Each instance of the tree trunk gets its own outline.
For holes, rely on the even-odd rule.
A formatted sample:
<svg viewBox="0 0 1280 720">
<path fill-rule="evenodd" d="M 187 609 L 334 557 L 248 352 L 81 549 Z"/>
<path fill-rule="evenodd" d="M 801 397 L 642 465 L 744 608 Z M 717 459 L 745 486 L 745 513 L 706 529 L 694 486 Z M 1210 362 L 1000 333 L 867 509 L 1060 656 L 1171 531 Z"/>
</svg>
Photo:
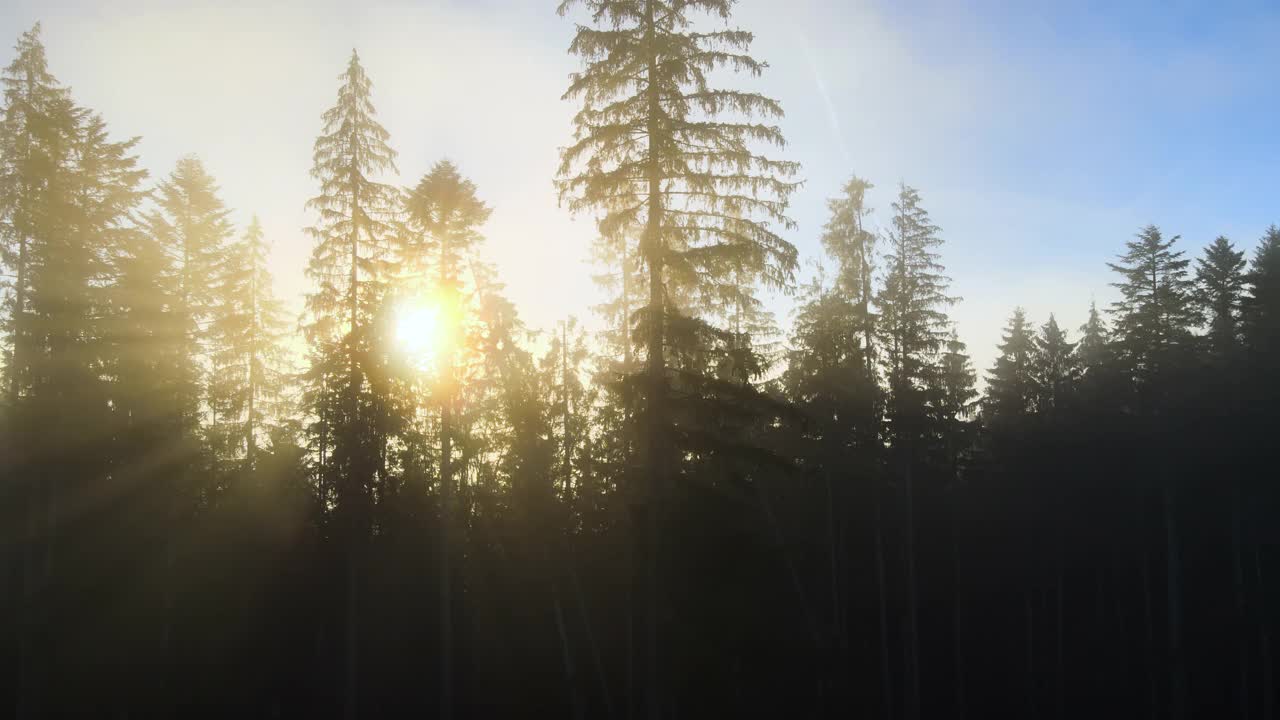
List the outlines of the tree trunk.
<svg viewBox="0 0 1280 720">
<path fill-rule="evenodd" d="M 628 720 L 638 720 L 642 706 L 638 684 L 637 671 L 637 628 L 639 621 L 637 606 L 641 574 L 639 569 L 640 559 L 637 554 L 639 543 L 635 538 L 639 524 L 639 518 L 634 503 L 631 509 L 632 532 L 633 539 L 628 548 L 628 580 L 626 600 L 626 616 L 627 620 L 626 635 L 626 680 L 627 716 Z"/>
<path fill-rule="evenodd" d="M 1180 720 L 1185 716 L 1186 693 L 1186 671 L 1182 645 L 1181 629 L 1180 556 L 1176 516 L 1177 512 L 1175 490 L 1167 481 L 1162 493 L 1165 521 L 1167 548 L 1166 557 L 1167 565 L 1168 625 L 1168 636 L 1170 659 L 1170 702 L 1169 717 L 1173 720 Z"/>
<path fill-rule="evenodd" d="M 1262 720 L 1274 720 L 1274 701 L 1273 692 L 1274 682 L 1270 641 L 1269 604 L 1266 581 L 1261 568 L 1259 548 L 1255 545 L 1253 549 L 1254 570 L 1258 589 L 1259 602 L 1256 603 L 1259 612 L 1258 627 L 1260 647 L 1261 674 Z"/>
<path fill-rule="evenodd" d="M 1061 521 L 1057 526 L 1057 534 L 1055 552 L 1056 558 L 1055 601 L 1055 627 L 1056 633 L 1055 654 L 1055 696 L 1056 716 L 1058 720 L 1064 720 L 1066 713 L 1066 681 L 1064 620 L 1065 608 L 1065 581 L 1064 554 Z"/>
<path fill-rule="evenodd" d="M 439 714 L 440 720 L 450 720 L 453 712 L 453 641 L 451 527 L 453 516 L 453 493 L 451 427 L 452 414 L 451 401 L 451 389 L 446 384 L 445 397 L 441 413 L 441 450 L 440 471 L 441 493 L 440 500 L 439 585 L 440 681 Z M 446 377 L 445 383 L 451 381 Z"/>
<path fill-rule="evenodd" d="M 1157 717 L 1159 707 L 1155 674 L 1154 627 L 1150 561 L 1148 546 L 1145 499 L 1139 494 L 1138 524 L 1144 620 L 1144 657 L 1145 671 L 1148 688 L 1148 715 L 1153 720 Z"/>
<path fill-rule="evenodd" d="M 1113 637 L 1107 630 L 1107 620 L 1105 582 L 1105 572 L 1103 568 L 1097 568 L 1094 576 L 1095 592 L 1094 624 L 1096 647 L 1100 650 L 1105 649 L 1108 645 L 1117 643 L 1123 646 L 1128 644 L 1123 632 L 1120 628 Z M 1103 658 L 1103 654 L 1099 651 L 1099 661 L 1094 666 L 1092 676 L 1094 699 L 1102 697 L 1107 680 L 1110 675 L 1108 664 Z"/>
<path fill-rule="evenodd" d="M 1028 589 L 1024 594 L 1024 604 L 1026 648 L 1025 673 L 1026 679 L 1026 696 L 1028 712 L 1028 718 L 1034 719 L 1038 716 L 1036 697 L 1036 681 L 1034 608 L 1031 599 L 1031 593 Z"/>
<path fill-rule="evenodd" d="M 344 692 L 344 717 L 348 720 L 355 720 L 360 717 L 358 704 L 359 600 L 359 571 L 358 546 L 355 538 L 351 536 L 348 540 L 345 559 L 346 569 L 345 637 Z"/>
<path fill-rule="evenodd" d="M 565 501 L 571 521 L 574 517 L 574 492 L 571 461 L 572 455 L 570 432 L 570 413 L 569 388 L 567 358 L 567 321 L 562 321 L 561 346 L 562 419 L 562 448 L 564 468 L 563 487 Z"/>
<path fill-rule="evenodd" d="M 572 715 L 575 720 L 581 720 L 584 716 L 584 707 L 575 665 L 570 645 L 558 586 L 553 584 L 552 591 L 554 616 L 561 647 L 562 662 L 564 666 L 567 687 L 572 709 Z"/>
<path fill-rule="evenodd" d="M 644 606 L 645 664 L 642 715 L 658 720 L 663 713 L 664 695 L 660 673 L 659 616 L 659 535 L 661 505 L 665 497 L 667 476 L 666 437 L 667 425 L 664 345 L 665 319 L 663 271 L 665 248 L 661 225 L 662 217 L 661 160 L 655 147 L 659 144 L 661 108 L 658 87 L 658 64 L 654 0 L 645 2 L 645 44 L 648 55 L 646 73 L 648 78 L 646 132 L 649 144 L 647 153 L 648 211 L 645 233 L 645 255 L 649 270 L 649 317 L 647 359 L 648 395 L 646 444 L 648 486 L 641 498 L 640 526 L 635 538 L 642 561 L 642 602 Z"/>
<path fill-rule="evenodd" d="M 346 649 L 344 714 L 347 720 L 354 720 L 359 716 L 358 701 L 358 639 L 359 623 L 357 603 L 359 599 L 358 547 L 361 540 L 361 519 L 356 516 L 363 510 L 357 500 L 362 493 L 361 482 L 367 469 L 364 455 L 353 446 L 348 454 L 348 472 L 352 475 L 345 480 L 350 494 L 345 500 L 352 505 L 347 511 L 350 535 L 346 538 L 347 570 Z M 349 323 L 347 355 L 349 377 L 346 390 L 348 434 L 364 434 L 359 424 L 359 389 L 361 382 L 356 356 L 356 345 L 358 333 L 358 313 L 359 203 L 356 191 L 358 180 L 354 167 L 351 172 L 352 195 L 351 199 L 350 268 L 348 301 Z M 350 444 L 354 438 L 347 438 Z"/>
<path fill-rule="evenodd" d="M 632 364 L 632 344 L 630 330 L 631 311 L 630 306 L 630 276 L 627 252 L 627 238 L 625 233 L 621 233 L 621 277 L 622 299 L 621 337 L 623 345 L 623 358 L 625 371 L 630 373 Z"/>
<path fill-rule="evenodd" d="M 829 551 L 832 615 L 832 645 L 836 648 L 842 648 L 843 627 L 841 621 L 841 579 L 840 556 L 838 540 L 841 534 L 837 531 L 836 508 L 830 474 L 825 469 L 823 473 L 827 496 L 827 528 Z"/>
<path fill-rule="evenodd" d="M 959 537 L 957 533 L 952 545 L 955 580 L 953 609 L 955 710 L 957 720 L 964 720 L 966 714 L 964 660 L 964 620 L 962 599 L 963 595 L 961 557 L 959 546 Z"/>
<path fill-rule="evenodd" d="M 22 378 L 25 368 L 28 341 L 26 317 L 28 270 L 30 262 L 28 250 L 30 240 L 24 228 L 18 228 L 15 218 L 13 224 L 16 232 L 18 248 L 13 291 L 12 321 L 13 349 L 8 369 L 10 384 L 10 406 L 14 407 L 22 392 Z M 25 74 L 26 96 L 18 100 L 27 110 L 28 116 L 24 117 L 24 128 L 20 154 L 25 162 L 29 160 L 31 139 L 29 110 L 33 103 L 35 80 L 33 70 L 28 66 Z M 22 176 L 22 196 L 30 202 L 32 190 L 30 182 L 24 172 Z"/>
<path fill-rule="evenodd" d="M 579 614 L 587 639 L 601 694 L 606 710 L 606 717 L 612 719 L 615 715 L 612 699 L 599 649 L 587 610 L 577 572 L 571 558 L 569 570 L 570 576 L 577 602 Z"/>
<path fill-rule="evenodd" d="M 36 638 L 34 613 L 37 606 L 37 597 L 48 587 L 47 578 L 44 573 L 43 544 L 49 530 L 43 525 L 46 515 L 43 510 L 45 482 L 34 477 L 26 486 L 26 518 L 25 537 L 22 545 L 21 612 L 19 631 L 17 699 L 14 716 L 19 720 L 42 717 L 44 655 Z"/>
<path fill-rule="evenodd" d="M 1238 681 L 1237 686 L 1238 700 L 1241 716 L 1245 720 L 1249 720 L 1251 716 L 1251 708 L 1249 686 L 1249 638 L 1246 629 L 1248 625 L 1248 616 L 1246 604 L 1243 572 L 1242 513 L 1240 484 L 1237 479 L 1232 488 L 1231 532 L 1232 538 L 1232 566 L 1235 597 L 1237 630 L 1236 635 L 1238 658 Z"/>
<path fill-rule="evenodd" d="M 918 621 L 918 594 L 915 557 L 914 496 L 912 471 L 913 461 L 909 450 L 905 461 L 904 483 L 905 507 L 905 550 L 908 590 L 907 625 L 907 635 L 908 661 L 907 674 L 908 690 L 906 696 L 906 720 L 919 720 L 921 711 Z"/>
<path fill-rule="evenodd" d="M 19 591 L 17 674 L 15 716 L 20 720 L 39 716 L 39 672 L 35 666 L 33 651 L 34 620 L 32 616 L 37 588 L 34 563 L 39 532 L 37 506 L 40 483 L 32 480 L 31 468 L 24 463 L 19 467 L 18 451 L 27 456 L 25 444 L 17 441 L 16 422 L 8 425 L 10 457 L 9 465 L 13 472 L 12 481 L 24 478 L 26 497 L 19 496 L 19 510 L 13 519 L 26 525 L 24 539 L 17 544 L 17 566 L 21 575 Z M 12 412 L 17 409 L 22 392 L 22 378 L 26 365 L 27 324 L 26 319 L 28 252 L 29 237 L 14 221 L 18 246 L 13 293 L 12 318 L 13 348 L 6 371 L 9 379 L 9 406 Z M 26 88 L 25 107 L 30 107 L 34 88 L 34 71 L 29 66 L 26 70 Z M 21 154 L 26 161 L 30 150 L 30 130 L 23 133 Z M 22 194 L 29 199 L 31 189 L 24 173 Z M 28 128 L 31 118 L 25 118 Z"/>
<path fill-rule="evenodd" d="M 890 661 L 888 624 L 887 619 L 887 599 L 881 513 L 881 504 L 877 496 L 875 503 L 875 519 L 874 523 L 877 584 L 879 599 L 879 613 L 882 691 L 884 718 L 890 720 L 894 717 L 894 698 L 892 688 L 892 677 Z"/>
<path fill-rule="evenodd" d="M 255 404 L 259 379 L 257 370 L 259 347 L 257 333 L 260 321 L 258 304 L 259 294 L 257 282 L 259 267 L 253 262 L 250 272 L 251 313 L 250 344 L 247 391 L 246 442 L 246 466 L 251 469 L 255 467 L 256 459 Z"/>
</svg>

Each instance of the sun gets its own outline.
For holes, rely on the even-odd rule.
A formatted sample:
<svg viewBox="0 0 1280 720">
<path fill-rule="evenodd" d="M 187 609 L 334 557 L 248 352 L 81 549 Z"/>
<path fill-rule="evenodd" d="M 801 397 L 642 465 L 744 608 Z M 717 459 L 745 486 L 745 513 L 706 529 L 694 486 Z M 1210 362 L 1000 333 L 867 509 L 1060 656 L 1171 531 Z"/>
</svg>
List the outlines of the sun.
<svg viewBox="0 0 1280 720">
<path fill-rule="evenodd" d="M 403 303 L 395 314 L 394 340 L 399 350 L 413 366 L 426 371 L 433 367 L 447 340 L 441 309 L 438 305 L 423 302 Z"/>
</svg>

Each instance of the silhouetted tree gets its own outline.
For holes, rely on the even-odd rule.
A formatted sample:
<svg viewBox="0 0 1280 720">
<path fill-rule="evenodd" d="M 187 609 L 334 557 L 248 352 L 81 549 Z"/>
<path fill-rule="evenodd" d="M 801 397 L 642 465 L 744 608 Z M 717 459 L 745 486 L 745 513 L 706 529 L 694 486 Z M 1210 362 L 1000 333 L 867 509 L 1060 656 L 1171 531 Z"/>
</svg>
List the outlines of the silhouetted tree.
<svg viewBox="0 0 1280 720">
<path fill-rule="evenodd" d="M 27 492 L 23 622 L 19 641 L 25 669 L 19 692 L 19 717 L 75 710 L 75 687 L 88 688 L 87 681 L 67 659 L 77 653 L 64 645 L 57 650 L 36 642 L 32 613 L 39 607 L 45 628 L 80 620 L 87 626 L 79 641 L 88 645 L 115 640 L 110 614 L 91 610 L 108 597 L 100 584 L 92 593 L 79 594 L 76 587 L 113 562 L 100 563 L 101 553 L 131 565 L 134 570 L 153 570 L 149 555 L 132 555 L 114 530 L 143 524 L 142 533 L 164 529 L 154 513 L 143 511 L 139 520 L 93 514 L 91 521 L 68 523 L 68 510 L 129 489 L 129 467 L 122 467 L 113 453 L 111 388 L 103 371 L 109 352 L 111 253 L 133 230 L 129 219 L 142 196 L 139 185 L 145 176 L 131 153 L 136 141 L 110 141 L 104 121 L 92 112 L 72 105 L 68 99 L 58 110 L 62 115 L 49 171 L 36 193 L 40 210 L 29 237 L 30 289 L 25 316 L 32 355 L 24 370 L 28 393 L 15 409 L 15 427 L 25 429 L 20 444 Z M 155 619 L 132 627 L 155 633 Z M 144 593 L 151 609 L 158 609 L 152 594 Z M 73 618 L 71 610 L 88 613 L 86 618 Z"/>
<path fill-rule="evenodd" d="M 338 529 L 346 554 L 347 577 L 344 712 L 349 719 L 358 716 L 358 631 L 361 558 L 372 520 L 373 490 L 382 463 L 384 406 L 370 385 L 370 368 L 376 356 L 374 324 L 386 294 L 391 256 L 393 224 L 399 209 L 397 188 L 374 180 L 377 174 L 395 170 L 395 153 L 388 144 L 389 134 L 377 121 L 371 98 L 372 85 L 354 50 L 340 85 L 336 104 L 323 114 L 324 130 L 314 144 L 312 175 L 321 188 L 307 206 L 318 214 L 317 224 L 307 229 L 315 242 L 307 272 L 315 287 L 307 297 L 306 337 L 311 347 L 310 402 L 315 418 L 310 430 L 319 462 L 318 478 L 334 501 Z"/>
<path fill-rule="evenodd" d="M 1266 359 L 1274 358 L 1280 347 L 1280 227 L 1271 225 L 1255 250 L 1247 276 L 1249 293 L 1245 301 L 1244 325 L 1247 340 L 1252 348 Z"/>
<path fill-rule="evenodd" d="M 642 227 L 640 254 L 648 272 L 648 303 L 645 318 L 647 376 L 643 450 L 647 476 L 644 488 L 636 488 L 636 561 L 641 573 L 644 681 L 632 704 L 650 717 L 657 717 L 666 703 L 658 628 L 659 509 L 668 491 L 673 462 L 667 394 L 666 328 L 674 316 L 671 299 L 685 293 L 713 297 L 724 283 L 746 287 L 729 269 L 742 268 L 749 276 L 777 285 L 787 282 L 796 263 L 795 249 L 772 230 L 772 225 L 792 226 L 784 213 L 797 165 L 760 155 L 755 147 L 784 144 L 779 128 L 749 120 L 754 117 L 775 118 L 783 115 L 779 104 L 763 95 L 712 86 L 711 82 L 720 68 L 758 76 L 765 65 L 746 54 L 752 34 L 732 29 L 695 32 L 689 27 L 696 14 L 728 20 L 732 3 L 727 0 L 700 0 L 694 4 L 664 0 L 567 0 L 559 6 L 562 15 L 579 3 L 590 13 L 593 26 L 579 26 L 569 51 L 583 58 L 583 69 L 573 75 L 565 97 L 582 99 L 574 142 L 562 152 L 561 191 L 573 210 L 597 209 L 606 213 L 601 230 L 607 234 L 627 227 Z"/>
<path fill-rule="evenodd" d="M 441 572 L 441 717 L 451 717 L 453 710 L 453 601 L 452 558 L 455 553 L 451 539 L 457 478 L 453 467 L 454 415 L 459 380 L 456 369 L 462 336 L 458 328 L 465 304 L 462 283 L 463 273 L 473 266 L 481 237 L 477 229 L 489 218 L 490 210 L 477 196 L 475 184 L 461 176 L 452 162 L 440 161 L 404 197 L 404 212 L 410 232 L 404 240 L 401 252 L 406 271 L 434 277 L 441 322 L 445 324 L 444 347 L 439 349 L 436 392 L 441 410 L 440 432 Z"/>
<path fill-rule="evenodd" d="M 75 115 L 68 93 L 49 72 L 38 23 L 20 36 L 14 49 L 15 57 L 0 76 L 0 85 L 3 89 L 4 113 L 0 123 L 0 218 L 0 260 L 11 273 L 4 284 L 5 311 L 4 326 L 8 348 L 4 355 L 8 397 L 12 403 L 24 390 L 24 378 L 31 355 L 29 332 L 26 326 L 30 296 L 35 235 L 52 220 L 47 191 L 56 187 L 56 173 L 66 170 L 68 147 L 67 137 L 73 130 Z"/>
<path fill-rule="evenodd" d="M 41 505 L 48 481 L 34 477 L 36 455 L 27 455 L 40 431 L 29 426 L 34 410 L 26 401 L 33 387 L 33 365 L 41 354 L 31 309 L 33 285 L 43 241 L 58 230 L 54 213 L 65 200 L 72 172 L 71 142 L 78 116 L 68 93 L 49 72 L 39 23 L 19 36 L 12 60 L 0 74 L 3 103 L 0 119 L 0 321 L 3 392 L 0 407 L 0 524 L 13 529 L 0 535 L 0 611 L 7 619 L 0 624 L 17 652 L 5 658 L 22 670 L 14 675 L 15 716 L 32 718 L 39 712 L 38 665 L 34 663 L 35 624 L 41 544 Z"/>
<path fill-rule="evenodd" d="M 0 397 L 0 694 L 18 717 L 326 716 L 408 712 L 486 716 L 848 716 L 876 697 L 883 717 L 1272 717 L 1275 698 L 1274 408 L 1280 400 L 1280 229 L 1269 229 L 1250 261 L 1219 237 L 1194 268 L 1155 227 L 1144 228 L 1112 265 L 1120 292 L 1108 324 L 1093 304 L 1076 343 L 1053 317 L 1035 327 L 1017 310 L 998 346 L 978 418 L 974 367 L 953 323 L 938 231 L 913 188 L 900 186 L 884 233 L 868 228 L 870 183 L 855 177 L 838 189 L 820 237 L 828 264 L 800 288 L 789 327 L 778 328 L 766 290 L 789 292 L 797 252 L 783 237 L 794 164 L 775 161 L 777 103 L 737 87 L 733 72 L 760 73 L 747 32 L 729 28 L 732 0 L 568 0 L 587 17 L 571 48 L 582 62 L 566 94 L 581 105 L 558 178 L 565 203 L 598 214 L 602 333 L 596 339 L 573 319 L 541 332 L 524 324 L 480 246 L 489 209 L 455 165 L 439 162 L 411 188 L 381 181 L 395 171 L 386 131 L 375 121 L 368 78 L 353 55 L 314 152 L 312 292 L 296 338 L 271 293 L 267 242 L 256 220 L 235 241 L 213 178 L 189 157 L 147 199 L 133 141 L 120 142 L 49 73 L 37 26 L 19 38 L 13 62 L 0 74 L 0 284 L 4 385 Z M 288 372 L 294 349 L 311 359 L 305 376 Z"/>
<path fill-rule="evenodd" d="M 845 185 L 841 196 L 827 201 L 830 217 L 823 229 L 822 243 L 828 255 L 837 263 L 836 288 L 859 307 L 857 323 L 861 330 L 862 354 L 869 373 L 873 373 L 875 355 L 873 348 L 875 325 L 871 310 L 874 294 L 872 277 L 874 271 L 875 234 L 865 227 L 865 221 L 871 210 L 866 204 L 865 195 L 874 185 L 854 175 Z"/>
<path fill-rule="evenodd" d="M 1183 362 L 1192 345 L 1191 327 L 1195 324 L 1195 311 L 1192 302 L 1192 282 L 1187 276 L 1190 261 L 1173 248 L 1179 236 L 1165 240 L 1158 228 L 1152 225 L 1146 227 L 1126 244 L 1126 252 L 1108 266 L 1123 278 L 1113 285 L 1121 292 L 1121 299 L 1113 303 L 1115 345 L 1121 361 L 1141 387 L 1150 390 L 1150 384 L 1166 366 Z"/>
<path fill-rule="evenodd" d="M 1245 281 L 1245 262 L 1242 251 L 1236 251 L 1228 239 L 1220 235 L 1204 252 L 1204 256 L 1197 260 L 1195 298 L 1208 329 L 1207 340 L 1214 355 L 1221 359 L 1229 359 L 1234 356 L 1241 343 L 1240 321 Z"/>
<path fill-rule="evenodd" d="M 257 219 L 254 215 L 239 241 L 228 248 L 217 274 L 216 301 L 209 330 L 211 367 L 208 395 L 211 414 L 209 436 L 214 449 L 226 460 L 244 460 L 244 467 L 251 468 L 256 464 L 258 450 L 270 435 L 272 427 L 288 420 L 291 413 L 288 385 L 291 369 L 285 342 L 289 323 L 283 303 L 274 296 L 272 276 L 268 268 L 270 246 Z"/>
<path fill-rule="evenodd" d="M 1015 309 L 1007 324 L 994 367 L 988 372 L 985 409 L 992 423 L 1018 423 L 1034 410 L 1036 391 L 1034 368 L 1036 345 L 1032 327 L 1021 307 Z"/>
<path fill-rule="evenodd" d="M 929 402 L 935 416 L 932 420 L 938 430 L 942 455 L 942 467 L 949 468 L 953 478 L 961 455 L 972 443 L 969 430 L 977 404 L 976 374 L 967 351 L 967 346 L 959 338 L 958 332 L 953 328 L 943 348 L 938 367 L 936 380 L 932 384 L 935 397 Z"/>
<path fill-rule="evenodd" d="M 1106 365 L 1111 359 L 1108 329 L 1098 310 L 1095 302 L 1091 302 L 1088 317 L 1085 324 L 1080 327 L 1081 339 L 1078 343 L 1077 352 L 1083 367 L 1086 371 Z"/>
<path fill-rule="evenodd" d="M 884 239 L 887 246 L 884 283 L 876 299 L 879 316 L 878 328 L 887 381 L 886 415 L 890 440 L 902 478 L 906 512 L 905 543 L 908 582 L 907 621 L 907 670 L 906 717 L 911 720 L 920 717 L 920 663 L 915 538 L 915 493 L 912 473 L 925 435 L 929 432 L 928 391 L 949 326 L 945 308 L 958 299 L 947 295 L 949 280 L 944 274 L 937 250 L 942 243 L 939 228 L 932 223 L 915 189 L 903 184 L 892 206 L 894 213 Z"/>
<path fill-rule="evenodd" d="M 1035 407 L 1040 413 L 1051 413 L 1061 411 L 1071 398 L 1080 377 L 1080 365 L 1076 351 L 1077 343 L 1068 342 L 1066 331 L 1060 328 L 1052 312 L 1049 319 L 1041 328 L 1035 339 L 1032 373 L 1036 396 Z M 1098 322 L 1095 309 L 1091 308 L 1091 314 L 1087 325 L 1093 325 L 1091 342 L 1097 342 Z"/>
<path fill-rule="evenodd" d="M 233 232 L 215 182 L 197 158 L 189 156 L 179 160 L 174 171 L 158 185 L 153 195 L 158 208 L 146 216 L 146 226 L 171 261 L 170 277 L 172 312 L 178 323 L 177 349 L 183 378 L 178 390 L 183 408 L 182 424 L 184 433 L 194 439 L 206 394 L 204 389 L 209 363 L 207 351 L 210 325 L 216 301 L 216 279 L 224 262 L 224 254 Z"/>
<path fill-rule="evenodd" d="M 1168 410 L 1175 401 L 1171 396 L 1177 385 L 1175 379 L 1188 367 L 1195 340 L 1190 328 L 1196 323 L 1192 281 L 1187 277 L 1190 261 L 1173 248 L 1178 236 L 1165 240 L 1157 227 L 1149 225 L 1128 242 L 1119 262 L 1107 265 L 1122 276 L 1122 282 L 1112 283 L 1120 290 L 1122 298 L 1113 305 L 1112 312 L 1116 317 L 1115 334 L 1120 363 L 1138 387 L 1138 413 L 1151 434 L 1168 427 Z M 1165 540 L 1167 620 L 1169 713 L 1180 718 L 1185 711 L 1186 663 L 1182 646 L 1180 537 L 1177 527 L 1177 484 L 1166 457 L 1150 478 L 1160 487 Z M 1150 578 L 1144 567 L 1148 560 L 1143 552 L 1144 578 Z"/>
</svg>

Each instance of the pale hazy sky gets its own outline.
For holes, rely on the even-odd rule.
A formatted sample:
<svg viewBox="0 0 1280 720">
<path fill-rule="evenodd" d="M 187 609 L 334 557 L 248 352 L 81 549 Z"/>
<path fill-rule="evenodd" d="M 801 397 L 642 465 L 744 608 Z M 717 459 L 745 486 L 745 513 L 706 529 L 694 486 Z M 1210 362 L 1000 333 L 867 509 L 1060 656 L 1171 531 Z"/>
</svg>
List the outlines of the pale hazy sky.
<svg viewBox="0 0 1280 720">
<path fill-rule="evenodd" d="M 734 23 L 757 33 L 753 53 L 772 66 L 753 87 L 779 99 L 786 111 L 787 156 L 803 163 L 805 184 L 792 203 L 799 229 L 788 234 L 806 260 L 817 256 L 827 199 L 853 171 L 877 184 L 870 198 L 882 223 L 899 180 L 917 186 L 946 240 L 943 257 L 962 303 L 951 311 L 981 370 L 989 367 L 1004 319 L 1020 303 L 1040 323 L 1054 310 L 1065 327 L 1079 326 L 1090 298 L 1111 299 L 1106 263 L 1139 227 L 1151 222 L 1182 236 L 1193 253 L 1221 233 L 1251 250 L 1267 225 L 1280 220 L 1276 173 L 1280 165 L 1280 16 L 1271 3 L 1089 2 L 1019 3 L 899 0 L 740 0 Z M 181 155 L 196 153 L 218 179 L 239 224 L 256 211 L 275 245 L 274 266 L 279 293 L 295 303 L 307 286 L 302 271 L 311 246 L 301 229 L 313 221 L 302 205 L 316 190 L 309 176 L 312 144 L 351 49 L 357 47 L 374 84 L 374 102 L 399 154 L 400 184 L 411 184 L 439 158 L 452 158 L 493 208 L 487 251 L 528 323 L 544 327 L 571 313 L 586 316 L 595 296 L 586 259 L 594 222 L 560 210 L 552 183 L 559 148 L 569 140 L 572 105 L 559 100 L 576 61 L 564 53 L 574 28 L 555 14 L 556 0 L 195 2 L 7 0 L 0 8 L 0 62 L 19 33 L 41 19 L 52 69 L 82 103 L 103 113 L 117 136 L 141 135 L 140 156 L 155 178 L 166 174 Z M 788 300 L 776 301 L 785 328 Z"/>
</svg>

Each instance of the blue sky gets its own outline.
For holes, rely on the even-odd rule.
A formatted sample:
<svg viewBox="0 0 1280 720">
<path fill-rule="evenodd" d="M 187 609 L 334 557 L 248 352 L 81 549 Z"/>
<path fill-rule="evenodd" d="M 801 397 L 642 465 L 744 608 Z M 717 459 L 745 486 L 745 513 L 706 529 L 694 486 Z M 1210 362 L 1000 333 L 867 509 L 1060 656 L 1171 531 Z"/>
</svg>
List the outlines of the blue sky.
<svg viewBox="0 0 1280 720">
<path fill-rule="evenodd" d="M 783 101 L 789 157 L 803 162 L 805 185 L 792 202 L 798 229 L 788 235 L 806 259 L 817 256 L 826 200 L 853 171 L 878 185 L 870 198 L 882 223 L 898 181 L 917 186 L 947 242 L 942 255 L 962 302 L 951 311 L 981 370 L 989 366 L 1004 319 L 1021 303 L 1039 323 L 1053 311 L 1068 328 L 1080 325 L 1091 296 L 1104 303 L 1113 297 L 1105 264 L 1142 225 L 1156 223 L 1195 253 L 1220 233 L 1251 249 L 1268 224 L 1280 221 L 1280 9 L 1273 3 L 1031 2 L 740 0 L 734 23 L 756 32 L 755 53 L 772 67 L 751 86 Z M 357 46 L 375 85 L 375 102 L 400 154 L 400 183 L 411 183 L 441 157 L 454 159 L 494 207 L 488 251 L 529 323 L 542 327 L 595 301 L 585 261 L 593 223 L 558 209 L 552 182 L 558 147 L 569 140 L 571 106 L 558 99 L 576 62 L 564 53 L 573 29 L 548 0 L 190 2 L 9 0 L 0 9 L 0 37 L 6 46 L 37 19 L 43 20 L 52 69 L 82 102 L 102 112 L 118 135 L 142 135 L 141 158 L 156 176 L 167 172 L 180 155 L 196 152 L 220 180 L 238 222 L 257 212 L 275 243 L 274 263 L 282 295 L 295 299 L 306 287 L 301 268 L 309 251 L 303 202 L 312 194 L 309 150 L 350 49 Z M 775 300 L 784 322 L 789 300 Z"/>
</svg>

